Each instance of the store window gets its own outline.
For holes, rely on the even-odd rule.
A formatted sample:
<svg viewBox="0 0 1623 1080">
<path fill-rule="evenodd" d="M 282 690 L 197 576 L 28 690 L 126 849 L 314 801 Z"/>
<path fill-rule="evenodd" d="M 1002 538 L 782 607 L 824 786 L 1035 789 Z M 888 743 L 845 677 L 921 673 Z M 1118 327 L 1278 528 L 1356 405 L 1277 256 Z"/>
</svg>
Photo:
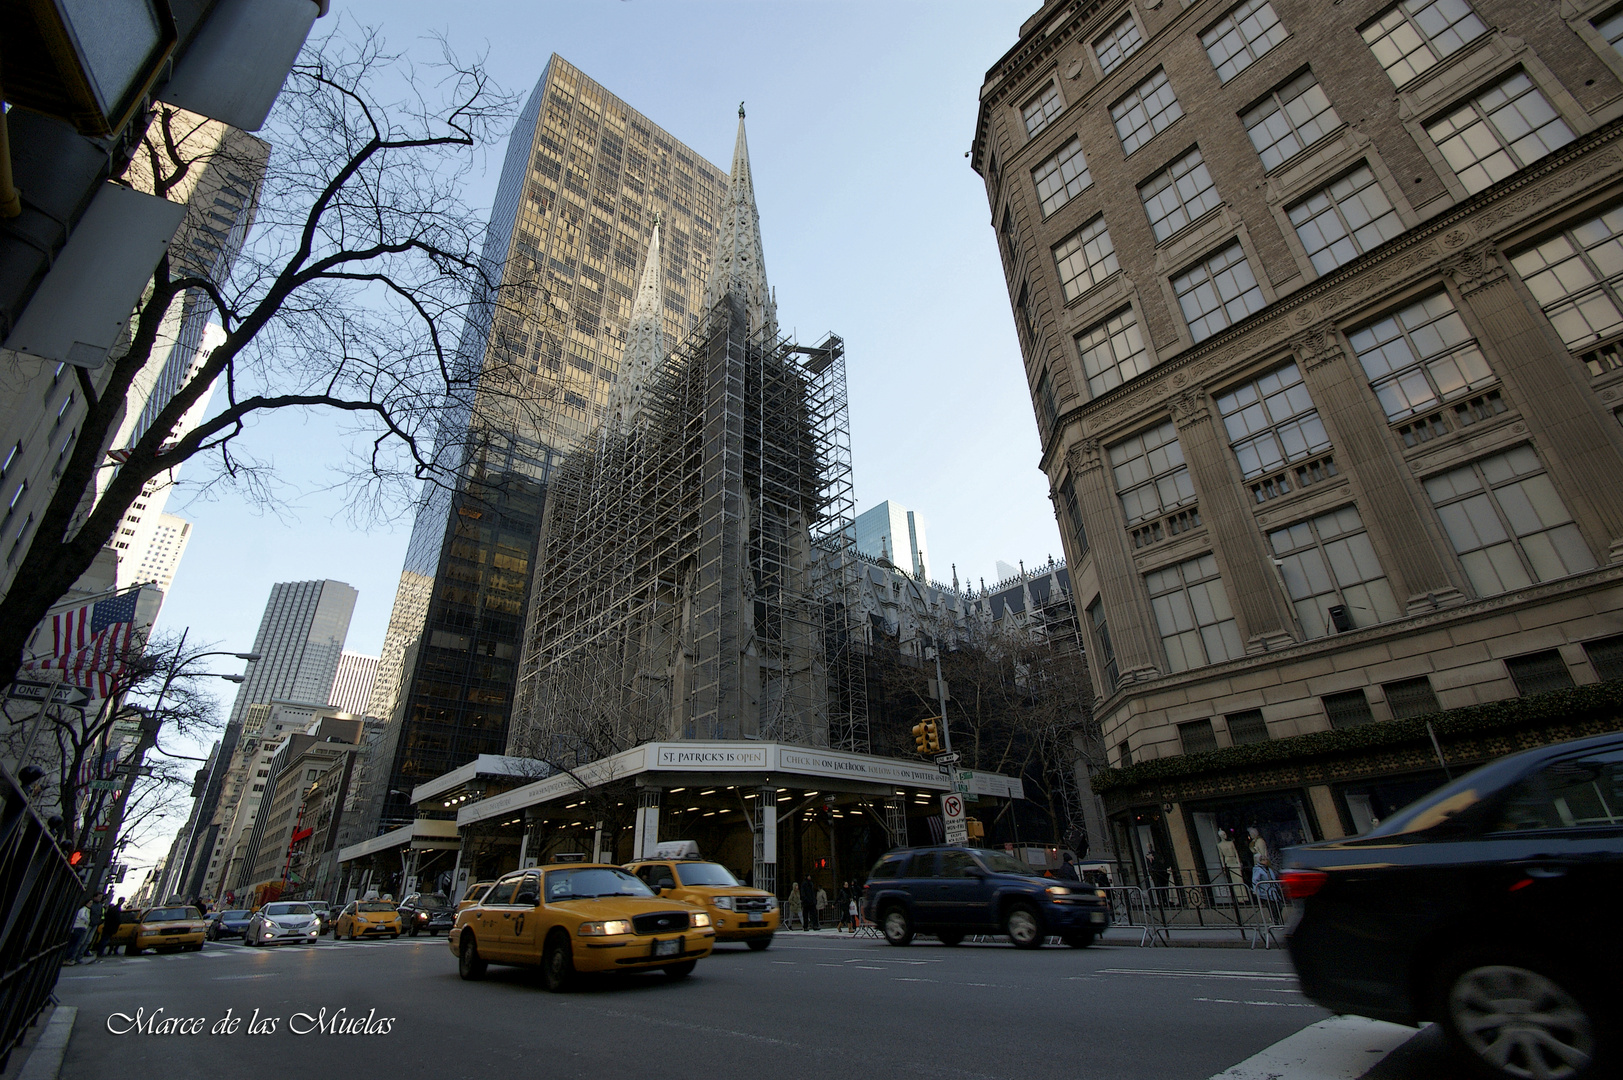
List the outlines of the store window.
<svg viewBox="0 0 1623 1080">
<path fill-rule="evenodd" d="M 1356 508 L 1350 505 L 1268 533 L 1268 539 L 1305 637 L 1312 638 L 1396 619 L 1404 612 L 1394 597 Z"/>
</svg>

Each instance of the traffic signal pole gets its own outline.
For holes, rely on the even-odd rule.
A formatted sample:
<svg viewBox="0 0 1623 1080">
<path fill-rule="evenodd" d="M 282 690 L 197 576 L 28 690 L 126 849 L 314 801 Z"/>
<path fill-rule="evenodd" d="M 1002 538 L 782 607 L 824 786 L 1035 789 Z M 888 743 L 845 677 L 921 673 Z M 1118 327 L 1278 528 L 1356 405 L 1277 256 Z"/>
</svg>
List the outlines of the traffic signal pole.
<svg viewBox="0 0 1623 1080">
<path fill-rule="evenodd" d="M 941 715 L 939 731 L 943 752 L 950 753 L 952 748 L 947 717 L 947 689 L 943 679 L 940 658 L 940 649 L 938 645 L 934 650 L 934 655 L 936 674 L 936 685 Z"/>
</svg>

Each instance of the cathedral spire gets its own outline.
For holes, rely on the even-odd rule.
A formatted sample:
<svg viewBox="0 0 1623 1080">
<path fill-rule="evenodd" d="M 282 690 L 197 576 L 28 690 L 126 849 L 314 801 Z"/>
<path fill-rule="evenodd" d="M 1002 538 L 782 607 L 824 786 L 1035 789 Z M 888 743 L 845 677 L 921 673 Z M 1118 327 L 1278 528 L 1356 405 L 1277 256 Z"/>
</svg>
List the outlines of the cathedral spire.
<svg viewBox="0 0 1623 1080">
<path fill-rule="evenodd" d="M 739 122 L 729 183 L 719 214 L 718 225 L 702 306 L 707 313 L 729 292 L 736 292 L 743 298 L 751 332 L 765 329 L 774 336 L 777 331 L 776 304 L 766 279 L 759 217 L 754 195 L 745 129 L 744 110 L 740 103 Z"/>
<path fill-rule="evenodd" d="M 611 388 L 606 418 L 614 431 L 627 434 L 643 408 L 645 395 L 654 373 L 666 354 L 663 330 L 663 298 L 660 250 L 660 219 L 656 213 L 653 230 L 627 328 L 625 345 L 616 378 Z"/>
</svg>

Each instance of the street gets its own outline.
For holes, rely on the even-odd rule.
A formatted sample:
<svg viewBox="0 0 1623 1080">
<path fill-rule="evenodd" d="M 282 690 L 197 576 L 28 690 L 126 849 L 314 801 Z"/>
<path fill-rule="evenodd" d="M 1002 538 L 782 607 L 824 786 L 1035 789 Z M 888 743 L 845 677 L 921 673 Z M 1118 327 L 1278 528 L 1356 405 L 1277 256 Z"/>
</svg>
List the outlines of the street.
<svg viewBox="0 0 1623 1080">
<path fill-rule="evenodd" d="M 1330 1019 L 1300 996 L 1284 952 L 1207 948 L 1142 949 L 1127 943 L 1021 952 L 1001 942 L 948 948 L 926 939 L 906 949 L 827 933 L 782 933 L 766 953 L 724 944 L 685 982 L 669 982 L 660 974 L 589 980 L 572 995 L 548 995 L 529 971 L 494 967 L 483 983 L 463 983 L 443 938 L 285 946 L 263 950 L 212 942 L 202 952 L 112 959 L 64 971 L 57 991 L 63 1004 L 79 1008 L 62 1073 L 64 1080 L 282 1079 L 297 1074 L 398 1080 L 470 1078 L 519 1064 L 548 1077 L 806 1077 L 896 1075 L 996 1078 L 1096 1077 L 1107 1080 L 1207 1080 L 1286 1040 L 1303 1065 L 1282 1075 L 1355 1077 L 1366 1069 L 1334 1071 L 1335 1049 L 1346 1061 L 1348 1030 L 1380 1049 L 1352 1048 L 1354 1059 L 1375 1064 L 1372 1080 L 1451 1080 L 1455 1075 L 1431 1029 L 1381 1058 L 1407 1031 L 1369 1039 L 1359 1021 Z M 323 1021 L 357 1029 L 354 1038 L 303 1032 Z M 240 1024 L 233 1033 L 210 1034 L 229 1013 Z M 1251 1068 L 1230 1075 L 1258 1078 L 1280 1069 Z M 138 1023 L 148 1026 L 155 1026 L 169 1035 L 126 1030 Z"/>
</svg>

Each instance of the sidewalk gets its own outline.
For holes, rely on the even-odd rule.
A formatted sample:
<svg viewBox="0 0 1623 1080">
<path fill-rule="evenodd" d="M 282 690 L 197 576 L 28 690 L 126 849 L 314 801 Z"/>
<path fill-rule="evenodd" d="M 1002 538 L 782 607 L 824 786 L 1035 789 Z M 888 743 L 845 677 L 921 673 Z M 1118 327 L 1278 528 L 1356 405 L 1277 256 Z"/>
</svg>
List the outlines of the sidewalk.
<svg viewBox="0 0 1623 1080">
<path fill-rule="evenodd" d="M 46 1011 L 24 1039 L 12 1052 L 5 1071 L 0 1074 L 0 1080 L 56 1080 L 60 1072 L 77 1011 L 77 1007 L 57 1005 Z"/>
<path fill-rule="evenodd" d="M 1242 939 L 1238 930 L 1232 927 L 1181 928 L 1175 927 L 1166 943 L 1171 947 L 1230 948 L 1246 949 L 1265 947 L 1260 943 L 1253 945 L 1255 932 L 1248 929 L 1246 938 Z M 1139 946 L 1144 939 L 1143 926 L 1111 926 L 1099 938 L 1099 944 Z M 802 935 L 853 938 L 849 931 L 839 931 L 827 928 L 811 931 L 780 928 L 774 937 L 781 939 Z M 862 932 L 854 937 L 858 940 L 883 942 L 877 931 L 865 925 Z M 930 940 L 932 936 L 920 931 L 919 940 Z M 1283 941 L 1278 939 L 1274 949 L 1283 949 Z"/>
</svg>

